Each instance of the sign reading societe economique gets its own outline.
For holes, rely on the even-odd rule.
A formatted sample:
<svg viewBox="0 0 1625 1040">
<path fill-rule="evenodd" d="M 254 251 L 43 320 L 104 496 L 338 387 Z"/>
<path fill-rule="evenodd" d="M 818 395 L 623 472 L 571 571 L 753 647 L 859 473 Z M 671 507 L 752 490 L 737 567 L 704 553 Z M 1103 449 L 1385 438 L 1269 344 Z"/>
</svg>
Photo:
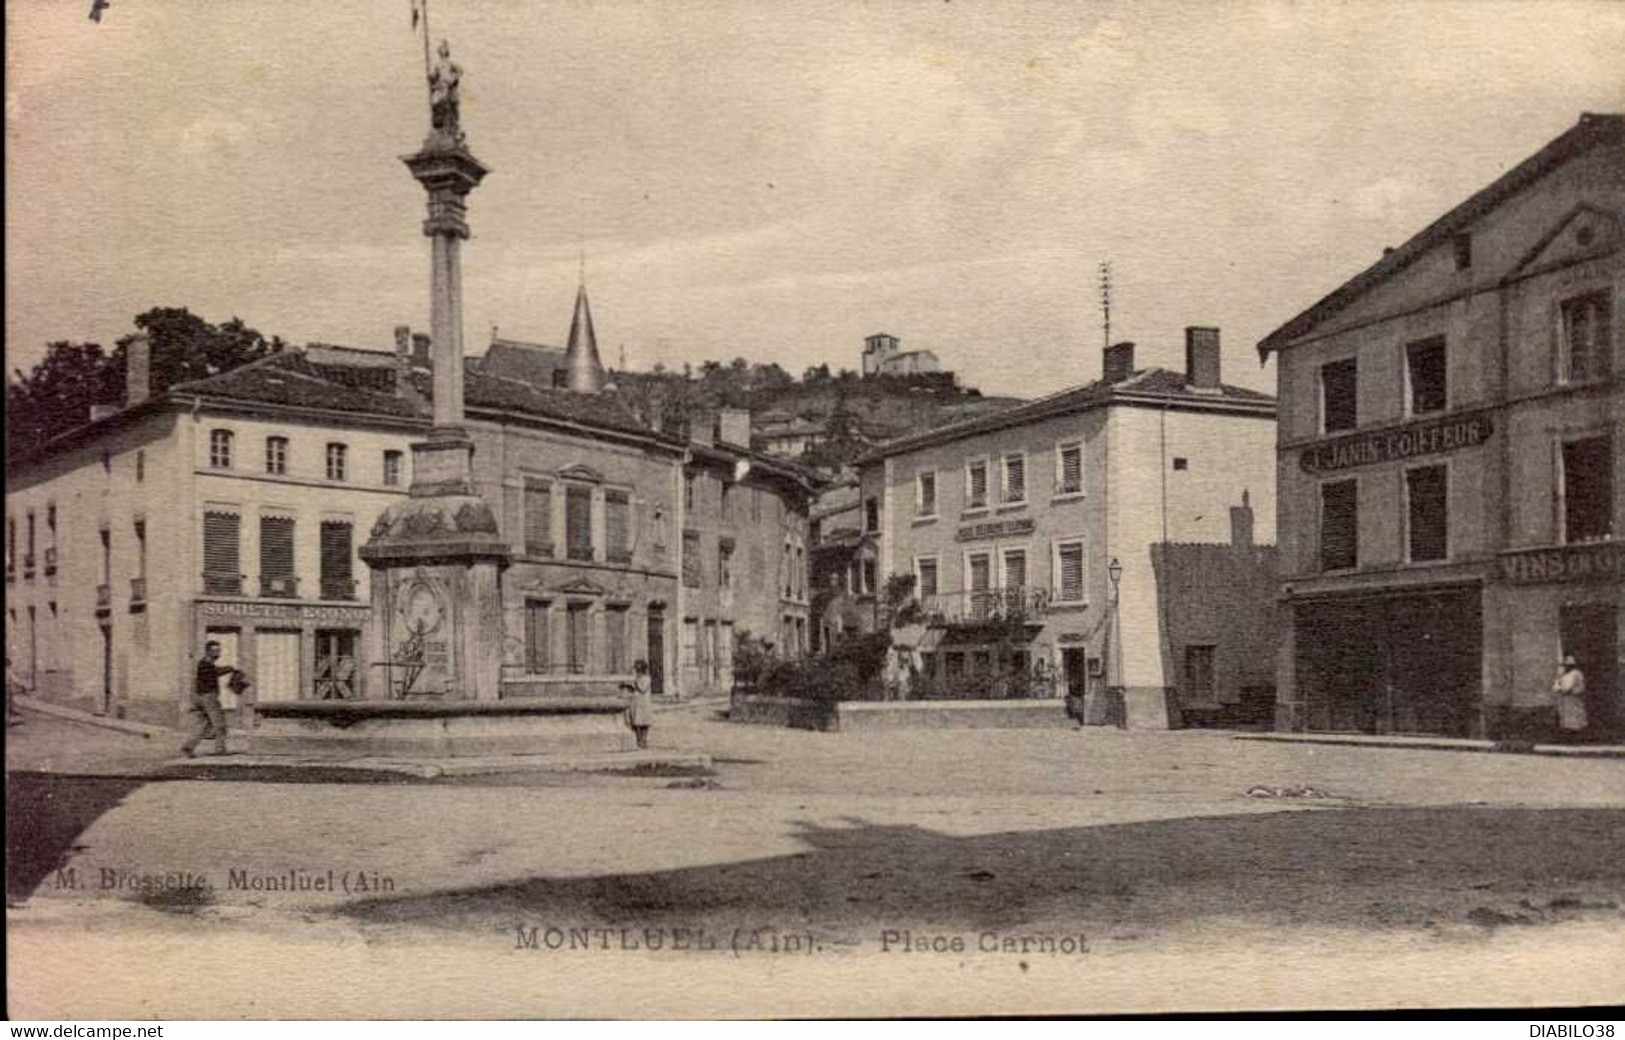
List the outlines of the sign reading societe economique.
<svg viewBox="0 0 1625 1040">
<path fill-rule="evenodd" d="M 1300 466 L 1308 473 L 1332 472 L 1356 467 L 1450 452 L 1483 444 L 1493 432 L 1493 422 L 1489 410 L 1445 417 L 1402 427 L 1352 435 L 1304 448 L 1300 455 Z"/>
</svg>

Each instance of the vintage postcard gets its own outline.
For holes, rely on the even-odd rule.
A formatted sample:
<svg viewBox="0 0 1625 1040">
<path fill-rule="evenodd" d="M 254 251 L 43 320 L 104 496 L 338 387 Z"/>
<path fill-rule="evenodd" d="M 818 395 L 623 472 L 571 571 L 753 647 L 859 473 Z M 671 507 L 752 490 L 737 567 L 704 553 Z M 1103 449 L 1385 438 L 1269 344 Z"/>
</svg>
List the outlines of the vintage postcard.
<svg viewBox="0 0 1625 1040">
<path fill-rule="evenodd" d="M 6 56 L 7 994 L 10 1017 L 36 1020 L 706 1018 L 1082 1015 L 1618 1006 L 1625 994 L 1625 15 L 1619 3 L 948 2 L 8 0 Z"/>
</svg>

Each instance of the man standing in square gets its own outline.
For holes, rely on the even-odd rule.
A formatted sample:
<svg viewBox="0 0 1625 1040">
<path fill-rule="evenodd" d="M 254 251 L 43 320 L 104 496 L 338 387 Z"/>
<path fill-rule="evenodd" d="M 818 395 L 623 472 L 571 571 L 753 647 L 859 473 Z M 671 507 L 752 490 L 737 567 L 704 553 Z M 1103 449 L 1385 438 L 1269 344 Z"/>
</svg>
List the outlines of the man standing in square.
<svg viewBox="0 0 1625 1040">
<path fill-rule="evenodd" d="M 186 757 L 193 757 L 197 745 L 212 735 L 218 755 L 227 755 L 227 728 L 220 700 L 219 682 L 222 676 L 243 674 L 236 668 L 217 666 L 221 651 L 220 643 L 211 640 L 205 644 L 204 656 L 198 661 L 190 710 L 192 728 L 190 736 L 181 748 Z"/>
</svg>

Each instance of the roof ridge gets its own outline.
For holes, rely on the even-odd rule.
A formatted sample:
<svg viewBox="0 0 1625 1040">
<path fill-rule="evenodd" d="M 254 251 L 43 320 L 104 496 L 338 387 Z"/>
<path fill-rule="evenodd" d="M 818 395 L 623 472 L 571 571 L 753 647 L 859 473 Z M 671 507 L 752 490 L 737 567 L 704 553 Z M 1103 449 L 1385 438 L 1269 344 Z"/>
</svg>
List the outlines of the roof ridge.
<svg viewBox="0 0 1625 1040">
<path fill-rule="evenodd" d="M 191 388 L 231 375 L 267 366 L 271 363 L 295 356 L 303 357 L 301 347 L 288 350 L 278 351 L 246 363 L 200 377 L 171 384 L 166 390 L 166 394 L 173 393 L 177 390 Z"/>
</svg>

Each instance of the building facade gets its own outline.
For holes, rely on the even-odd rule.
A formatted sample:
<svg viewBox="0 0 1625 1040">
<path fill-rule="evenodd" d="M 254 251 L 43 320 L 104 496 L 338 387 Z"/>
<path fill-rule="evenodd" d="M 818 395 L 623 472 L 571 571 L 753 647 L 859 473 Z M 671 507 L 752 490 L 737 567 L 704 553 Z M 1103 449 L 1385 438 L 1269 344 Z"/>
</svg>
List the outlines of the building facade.
<svg viewBox="0 0 1625 1040">
<path fill-rule="evenodd" d="M 1260 351 L 1277 358 L 1281 412 L 1278 449 L 1283 623 L 1278 672 L 1278 728 L 1492 736 L 1529 730 L 1550 714 L 1550 687 L 1562 656 L 1573 655 L 1586 675 L 1592 735 L 1620 733 L 1621 650 L 1625 643 L 1625 577 L 1620 558 L 1625 489 L 1619 457 L 1625 431 L 1620 320 L 1625 280 L 1625 117 L 1591 116 L 1261 342 Z"/>
<path fill-rule="evenodd" d="M 861 361 L 863 377 L 940 375 L 943 371 L 938 357 L 930 350 L 901 351 L 899 338 L 886 333 L 878 333 L 865 338 Z"/>
<path fill-rule="evenodd" d="M 1105 721 L 1115 692 L 1130 725 L 1176 725 L 1186 649 L 1168 645 L 1154 547 L 1169 542 L 1228 542 L 1232 536 L 1229 509 L 1251 496 L 1262 531 L 1273 532 L 1275 407 L 1271 397 L 1221 383 L 1218 330 L 1189 329 L 1186 372 L 1134 368 L 1132 343 L 1109 348 L 1102 380 L 988 416 L 886 443 L 860 461 L 861 529 L 878 553 L 877 593 L 894 574 L 913 574 L 916 595 L 933 623 L 923 650 L 928 677 L 996 676 L 1036 669 L 1054 692 L 1084 697 L 1093 721 Z M 1213 696 L 1238 700 L 1239 678 Z M 1221 660 L 1239 652 L 1236 646 L 1218 646 Z"/>
</svg>

